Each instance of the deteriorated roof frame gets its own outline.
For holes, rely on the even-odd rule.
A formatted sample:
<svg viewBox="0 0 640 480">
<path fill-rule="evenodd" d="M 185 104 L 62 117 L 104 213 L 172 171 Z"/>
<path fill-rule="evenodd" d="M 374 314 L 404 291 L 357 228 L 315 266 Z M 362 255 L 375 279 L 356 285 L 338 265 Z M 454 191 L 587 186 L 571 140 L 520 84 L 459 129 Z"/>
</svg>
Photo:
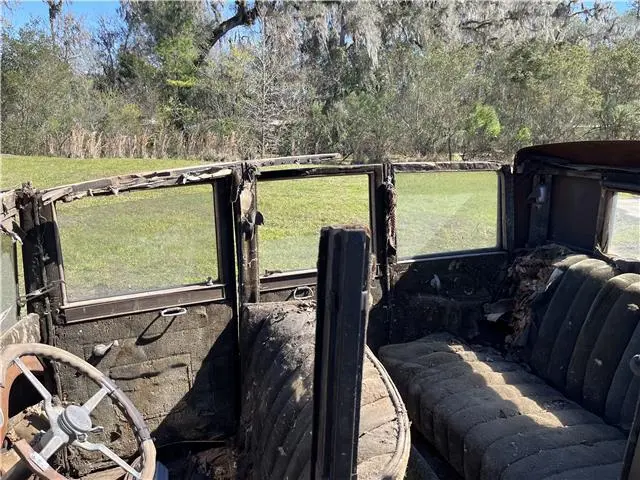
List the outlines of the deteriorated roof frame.
<svg viewBox="0 0 640 480">
<path fill-rule="evenodd" d="M 539 145 L 523 148 L 516 153 L 513 168 L 517 171 L 522 171 L 533 164 L 541 162 L 548 165 L 584 171 L 615 170 L 625 171 L 636 173 L 640 172 L 640 141 L 626 140 L 608 140 L 606 141 L 591 141 L 569 142 Z"/>
<path fill-rule="evenodd" d="M 235 161 L 115 176 L 39 190 L 44 205 L 59 201 L 68 202 L 90 196 L 116 195 L 120 192 L 205 183 L 230 175 L 244 163 L 248 163 L 259 168 L 284 165 L 307 165 L 311 167 L 289 175 L 293 177 L 318 176 L 325 174 L 337 174 L 362 173 L 362 165 L 341 165 L 342 156 L 337 153 L 328 153 L 249 160 L 245 162 Z M 539 164 L 584 172 L 604 170 L 618 170 L 623 172 L 640 173 L 640 141 L 615 140 L 611 141 L 581 141 L 539 145 L 524 148 L 515 153 L 514 170 L 520 172 L 535 168 Z M 461 161 L 457 162 L 413 162 L 393 163 L 394 171 L 403 172 L 456 171 L 465 170 L 484 171 L 499 171 L 505 164 L 489 161 Z M 16 195 L 19 189 L 0 192 L 0 225 L 10 231 L 12 223 L 17 216 Z M 264 176 L 271 179 L 286 178 L 287 174 L 270 173 Z"/>
<path fill-rule="evenodd" d="M 116 176 L 44 189 L 41 192 L 43 204 L 59 201 L 69 202 L 87 196 L 112 195 L 122 191 L 141 190 L 188 184 L 207 183 L 214 179 L 229 175 L 244 162 L 235 161 Z M 521 171 L 531 164 L 542 162 L 549 165 L 582 170 L 615 169 L 636 172 L 640 170 L 640 141 L 614 140 L 612 141 L 592 141 L 570 142 L 540 145 L 523 148 L 516 153 L 514 163 L 515 170 Z M 416 171 L 499 170 L 504 164 L 488 161 L 460 162 L 410 162 L 393 164 L 396 171 Z M 245 163 L 254 164 L 257 168 L 284 165 L 308 165 L 325 167 L 338 164 L 342 158 L 339 153 L 329 153 L 250 160 Z M 5 224 L 17 215 L 15 196 L 18 189 L 0 192 L 1 208 L 0 223 Z M 357 166 L 349 165 L 342 165 L 338 168 L 346 173 L 350 170 L 357 170 Z"/>
<path fill-rule="evenodd" d="M 337 153 L 330 153 L 249 160 L 245 162 L 239 161 L 200 165 L 107 177 L 78 183 L 47 188 L 40 191 L 43 204 L 45 205 L 59 201 L 68 202 L 92 196 L 116 195 L 120 192 L 168 187 L 190 184 L 209 183 L 213 180 L 231 175 L 235 169 L 239 169 L 243 163 L 247 163 L 259 168 L 292 165 L 309 165 L 311 168 L 301 170 L 291 176 L 318 176 L 322 174 L 360 173 L 374 165 L 340 165 L 341 155 Z M 467 161 L 465 162 L 414 162 L 394 163 L 394 169 L 409 172 L 478 170 L 497 171 L 502 167 L 503 163 L 487 161 Z M 2 204 L 3 210 L 0 214 L 0 222 L 4 223 L 8 217 L 13 217 L 17 212 L 15 205 L 15 194 L 17 190 L 2 192 Z M 276 174 L 268 177 L 277 177 L 280 175 Z"/>
<path fill-rule="evenodd" d="M 52 202 L 61 201 L 67 202 L 88 196 L 96 196 L 117 194 L 123 191 L 142 190 L 191 184 L 208 183 L 215 179 L 231 175 L 234 169 L 238 169 L 244 163 L 250 163 L 258 167 L 301 164 L 323 164 L 328 161 L 337 161 L 342 157 L 338 154 L 324 154 L 269 158 L 244 162 L 226 162 L 139 173 L 116 176 L 50 188 L 42 190 L 42 200 L 45 205 Z"/>
<path fill-rule="evenodd" d="M 231 175 L 234 169 L 239 169 L 244 162 L 260 168 L 275 166 L 298 165 L 308 165 L 312 168 L 302 169 L 292 176 L 309 176 L 315 171 L 319 174 L 326 173 L 360 173 L 371 168 L 372 164 L 360 165 L 336 165 L 342 157 L 337 153 L 272 158 L 242 162 L 229 162 L 203 165 L 116 176 L 50 188 L 41 190 L 44 205 L 58 201 L 68 202 L 89 196 L 116 195 L 122 191 L 142 190 L 191 184 L 208 183 L 215 179 Z M 416 172 L 421 171 L 453 171 L 482 170 L 495 171 L 501 168 L 502 164 L 498 162 L 475 162 L 425 162 L 395 163 L 394 168 L 398 171 Z M 275 177 L 280 175 L 269 175 Z"/>
</svg>

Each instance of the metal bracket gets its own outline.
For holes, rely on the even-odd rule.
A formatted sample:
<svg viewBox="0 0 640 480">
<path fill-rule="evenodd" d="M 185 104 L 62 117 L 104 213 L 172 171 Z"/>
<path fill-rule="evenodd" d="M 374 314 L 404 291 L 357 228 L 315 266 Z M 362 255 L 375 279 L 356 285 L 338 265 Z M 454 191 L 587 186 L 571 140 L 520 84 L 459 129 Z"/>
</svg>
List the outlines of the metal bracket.
<svg viewBox="0 0 640 480">
<path fill-rule="evenodd" d="M 235 197 L 233 201 L 236 226 L 236 236 L 239 271 L 239 289 L 242 302 L 256 303 L 259 299 L 258 233 L 255 227 L 263 222 L 262 216 L 257 210 L 257 183 L 256 178 L 260 173 L 255 165 L 244 163 L 241 170 L 234 170 Z"/>
<path fill-rule="evenodd" d="M 336 228 L 328 227 L 321 230 L 318 266 L 317 313 L 313 399 L 313 416 L 311 474 L 312 480 L 337 479 L 356 478 L 362 374 L 366 327 L 368 316 L 368 293 L 370 273 L 371 241 L 368 231 L 362 228 Z"/>
<path fill-rule="evenodd" d="M 528 246 L 533 247 L 543 244 L 547 239 L 548 235 L 551 201 L 551 195 L 553 175 L 534 175 L 533 189 L 528 198 L 530 205 L 530 218 Z"/>
</svg>

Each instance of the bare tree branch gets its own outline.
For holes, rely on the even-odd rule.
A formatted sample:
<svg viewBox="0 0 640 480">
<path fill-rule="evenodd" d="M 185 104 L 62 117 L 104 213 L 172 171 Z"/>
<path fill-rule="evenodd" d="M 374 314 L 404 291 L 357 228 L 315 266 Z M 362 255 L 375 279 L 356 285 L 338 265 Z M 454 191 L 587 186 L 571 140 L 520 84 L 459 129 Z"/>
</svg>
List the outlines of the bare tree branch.
<svg viewBox="0 0 640 480">
<path fill-rule="evenodd" d="M 56 38 L 55 29 L 55 22 L 62 10 L 63 2 L 65 0 L 45 0 L 48 7 L 49 18 L 51 37 L 52 41 L 55 42 L 55 36 Z"/>
<path fill-rule="evenodd" d="M 203 48 L 195 62 L 196 66 L 200 66 L 204 62 L 212 47 L 225 35 L 234 28 L 241 26 L 251 26 L 259 16 L 258 6 L 256 4 L 253 8 L 248 9 L 245 0 L 236 0 L 236 11 L 235 15 L 214 26 L 212 25 L 209 34 L 204 43 Z"/>
</svg>

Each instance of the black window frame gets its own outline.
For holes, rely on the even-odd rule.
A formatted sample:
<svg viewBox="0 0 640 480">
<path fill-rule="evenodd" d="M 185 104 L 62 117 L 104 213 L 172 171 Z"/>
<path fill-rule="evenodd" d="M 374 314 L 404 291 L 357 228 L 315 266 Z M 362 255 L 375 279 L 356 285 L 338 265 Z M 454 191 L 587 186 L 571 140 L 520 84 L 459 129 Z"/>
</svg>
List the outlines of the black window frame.
<svg viewBox="0 0 640 480">
<path fill-rule="evenodd" d="M 300 180 L 318 178 L 353 176 L 367 176 L 369 223 L 366 227 L 371 231 L 372 239 L 372 250 L 377 252 L 377 246 L 376 233 L 378 229 L 376 222 L 376 174 L 380 170 L 379 165 L 349 165 L 332 167 L 318 166 L 303 168 L 272 170 L 263 170 L 257 178 L 257 193 L 258 211 L 260 207 L 260 182 L 274 182 L 288 180 Z M 259 277 L 261 291 L 269 291 L 287 288 L 308 286 L 316 283 L 317 268 L 307 268 L 289 270 L 268 274 L 261 273 Z M 257 252 L 260 254 L 260 247 Z"/>
<path fill-rule="evenodd" d="M 446 251 L 421 254 L 405 257 L 397 257 L 394 263 L 398 265 L 406 265 L 418 262 L 426 262 L 433 260 L 500 253 L 501 254 L 510 248 L 508 244 L 508 227 L 505 221 L 506 210 L 508 206 L 508 201 L 506 197 L 507 178 L 501 164 L 494 162 L 473 162 L 467 165 L 463 162 L 451 165 L 459 168 L 439 168 L 436 163 L 426 162 L 412 162 L 410 163 L 398 163 L 393 165 L 395 182 L 395 173 L 414 173 L 418 174 L 453 173 L 495 172 L 497 176 L 496 219 L 496 245 L 492 247 Z M 396 229 L 400 230 L 402 226 L 398 225 Z"/>
<path fill-rule="evenodd" d="M 228 288 L 236 288 L 229 285 L 229 267 L 224 263 L 236 260 L 233 251 L 228 252 L 229 241 L 233 245 L 233 229 L 228 223 L 228 219 L 232 218 L 232 207 L 228 197 L 224 198 L 220 193 L 227 190 L 221 183 L 231 181 L 231 172 L 212 180 L 190 181 L 183 184 L 156 186 L 153 190 L 188 188 L 197 185 L 211 185 L 211 199 L 214 213 L 212 219 L 214 223 L 213 238 L 216 248 L 217 280 L 207 285 L 198 284 L 184 285 L 145 290 L 128 294 L 114 295 L 74 301 L 68 299 L 64 279 L 64 253 L 61 245 L 55 205 L 62 200 L 53 201 L 53 217 L 56 227 L 56 245 L 59 258 L 63 260 L 58 265 L 62 303 L 59 307 L 66 323 L 71 323 L 145 312 L 166 308 L 224 301 L 230 297 Z M 149 190 L 135 189 L 131 193 Z M 73 201 L 82 201 L 81 197 Z"/>
<path fill-rule="evenodd" d="M 597 243 L 600 247 L 603 253 L 611 257 L 620 257 L 620 254 L 609 250 L 611 238 L 613 234 L 616 201 L 615 198 L 618 193 L 625 193 L 640 197 L 640 185 L 636 187 L 631 185 L 621 185 L 617 186 L 614 184 L 607 185 L 607 183 L 603 182 L 600 204 L 599 225 L 597 239 Z M 640 261 L 640 256 L 637 258 L 631 257 L 632 260 Z"/>
</svg>

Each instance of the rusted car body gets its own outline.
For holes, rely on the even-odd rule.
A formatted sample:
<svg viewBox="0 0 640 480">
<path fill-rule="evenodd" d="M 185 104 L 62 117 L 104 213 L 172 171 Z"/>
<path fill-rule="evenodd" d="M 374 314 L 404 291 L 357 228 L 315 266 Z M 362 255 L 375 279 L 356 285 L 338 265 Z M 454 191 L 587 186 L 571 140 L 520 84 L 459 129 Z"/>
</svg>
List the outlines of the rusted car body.
<svg viewBox="0 0 640 480">
<path fill-rule="evenodd" d="M 81 368 L 47 350 L 24 349 L 22 366 L 7 357 L 3 370 L 3 475 L 19 463 L 46 478 L 119 478 L 112 461 L 86 449 L 64 448 L 51 456 L 50 471 L 37 461 L 37 432 L 32 428 L 31 445 L 6 434 L 40 398 L 29 388 L 22 367 L 33 372 L 63 405 L 83 405 L 100 386 L 108 398 L 90 414 L 102 444 L 129 462 L 152 440 L 159 459 L 175 478 L 309 478 L 315 474 L 310 463 L 315 303 L 317 269 L 262 272 L 260 239 L 270 217 L 261 213 L 261 184 L 359 176 L 367 183 L 372 262 L 366 347 L 363 352 L 359 455 L 354 461 L 360 478 L 610 478 L 640 478 L 640 454 L 635 451 L 640 423 L 634 420 L 640 383 L 632 368 L 640 346 L 640 259 L 611 250 L 616 201 L 621 193 L 634 201 L 640 193 L 640 142 L 615 141 L 544 145 L 520 150 L 512 165 L 492 162 L 341 164 L 337 155 L 315 155 L 208 165 L 110 178 L 42 190 L 29 186 L 2 194 L 3 279 L 23 275 L 24 288 L 3 288 L 3 298 L 18 298 L 0 327 L 0 344 L 5 352 L 15 345 L 39 343 L 58 348 L 90 366 Z M 174 191 L 199 185 L 210 185 L 218 277 L 187 285 L 77 300 L 70 296 L 65 278 L 70 256 L 61 237 L 57 208 L 68 203 L 115 199 L 140 191 Z M 397 213 L 403 193 L 395 181 L 403 175 L 427 175 L 446 172 L 495 172 L 495 247 L 399 256 L 398 240 L 403 228 Z M 148 451 L 134 470 L 134 477 L 152 462 Z M 21 268 L 6 276 L 6 265 L 18 265 L 17 249 L 21 252 Z M 67 422 L 73 412 L 67 407 L 55 414 Z M 640 211 L 625 218 L 640 224 Z"/>
</svg>

